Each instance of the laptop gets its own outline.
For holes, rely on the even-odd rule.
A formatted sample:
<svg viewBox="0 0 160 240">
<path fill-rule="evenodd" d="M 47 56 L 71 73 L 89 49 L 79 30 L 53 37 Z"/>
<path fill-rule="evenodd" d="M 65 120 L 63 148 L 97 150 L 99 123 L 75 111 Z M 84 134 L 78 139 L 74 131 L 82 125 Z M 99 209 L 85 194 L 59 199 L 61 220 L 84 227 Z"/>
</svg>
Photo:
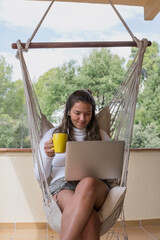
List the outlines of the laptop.
<svg viewBox="0 0 160 240">
<path fill-rule="evenodd" d="M 123 141 L 84 141 L 80 142 L 76 141 L 68 141 L 66 148 L 66 154 L 65 180 L 69 181 L 73 181 L 80 180 L 85 177 L 95 177 L 101 179 L 117 179 L 121 178 L 123 163 L 124 152 L 125 142 Z"/>
</svg>

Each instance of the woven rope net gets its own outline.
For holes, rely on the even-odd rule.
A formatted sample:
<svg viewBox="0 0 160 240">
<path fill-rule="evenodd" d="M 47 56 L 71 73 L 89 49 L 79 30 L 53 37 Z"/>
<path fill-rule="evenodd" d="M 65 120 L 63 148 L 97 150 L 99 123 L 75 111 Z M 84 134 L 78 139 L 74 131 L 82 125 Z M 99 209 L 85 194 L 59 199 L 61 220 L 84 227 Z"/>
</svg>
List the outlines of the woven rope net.
<svg viewBox="0 0 160 240">
<path fill-rule="evenodd" d="M 125 141 L 125 149 L 123 171 L 120 184 L 122 186 L 127 186 L 127 179 L 129 156 L 129 152 L 131 141 L 134 118 L 139 85 L 142 65 L 144 53 L 148 44 L 148 40 L 144 39 L 142 41 L 138 41 L 138 49 L 137 54 L 128 71 L 122 83 L 117 92 L 113 98 L 97 115 L 98 122 L 100 127 L 104 130 L 110 135 L 112 139 Z M 56 232 L 60 232 L 60 225 L 62 213 L 50 193 L 47 180 L 42 170 L 43 166 L 43 161 L 39 149 L 39 144 L 42 137 L 46 131 L 50 129 L 53 125 L 49 122 L 45 116 L 41 111 L 31 80 L 25 61 L 23 53 L 23 49 L 20 41 L 17 42 L 18 52 L 18 56 L 20 61 L 23 77 L 27 111 L 28 115 L 30 136 L 34 163 L 37 163 L 40 179 L 39 183 L 42 191 L 43 200 L 46 216 L 49 224 Z M 114 224 L 117 220 L 121 212 L 122 208 L 122 203 L 113 213 L 113 214 L 102 223 L 101 228 L 101 234 L 106 233 Z"/>
<path fill-rule="evenodd" d="M 121 85 L 113 98 L 97 115 L 98 124 L 100 128 L 107 132 L 110 137 L 114 140 L 125 140 L 125 149 L 123 169 L 122 175 L 119 183 L 122 187 L 127 185 L 127 178 L 129 158 L 131 140 L 132 136 L 133 125 L 136 106 L 138 92 L 143 59 L 146 48 L 148 45 L 148 40 L 146 39 L 139 40 L 134 36 L 117 10 L 110 0 L 108 1 L 130 35 L 134 42 L 136 42 L 138 50 L 136 55 Z M 17 42 L 17 57 L 20 61 L 23 78 L 25 95 L 27 112 L 28 116 L 29 124 L 30 137 L 34 163 L 37 165 L 40 177 L 39 184 L 42 191 L 45 213 L 49 224 L 54 231 L 60 232 L 61 226 L 61 220 L 62 214 L 57 204 L 51 195 L 48 186 L 48 180 L 44 175 L 42 158 L 39 147 L 40 141 L 46 131 L 54 126 L 47 120 L 46 116 L 42 113 L 36 96 L 23 54 L 24 49 L 23 48 L 20 39 Z M 122 214 L 123 202 L 121 202 L 111 215 L 101 223 L 101 236 L 107 232 L 108 232 L 108 239 L 111 239 L 113 235 L 113 231 L 110 230 L 120 216 L 121 213 L 122 217 L 122 220 L 125 220 Z M 49 10 L 53 4 L 54 0 L 52 1 L 37 27 L 30 38 L 28 40 L 25 47 L 25 51 L 27 51 L 32 40 L 42 23 Z M 127 239 L 126 235 L 125 239 Z"/>
</svg>

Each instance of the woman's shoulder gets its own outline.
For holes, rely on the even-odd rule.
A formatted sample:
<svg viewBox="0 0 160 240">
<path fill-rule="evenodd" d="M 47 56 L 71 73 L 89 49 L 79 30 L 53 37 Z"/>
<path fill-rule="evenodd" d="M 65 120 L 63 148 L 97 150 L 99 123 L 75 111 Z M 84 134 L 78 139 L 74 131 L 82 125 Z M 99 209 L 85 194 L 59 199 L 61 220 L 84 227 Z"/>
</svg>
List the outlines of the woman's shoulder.
<svg viewBox="0 0 160 240">
<path fill-rule="evenodd" d="M 103 141 L 110 141 L 110 137 L 109 136 L 104 130 L 100 129 L 100 135 Z"/>
</svg>

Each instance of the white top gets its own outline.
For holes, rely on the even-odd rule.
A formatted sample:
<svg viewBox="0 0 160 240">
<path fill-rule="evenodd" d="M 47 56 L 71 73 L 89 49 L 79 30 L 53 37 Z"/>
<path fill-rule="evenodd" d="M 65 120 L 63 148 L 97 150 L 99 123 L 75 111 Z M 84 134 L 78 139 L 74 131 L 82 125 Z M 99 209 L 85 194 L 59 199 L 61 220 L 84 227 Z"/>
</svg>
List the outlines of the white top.
<svg viewBox="0 0 160 240">
<path fill-rule="evenodd" d="M 52 137 L 54 130 L 54 128 L 53 128 L 46 132 L 46 133 L 41 140 L 40 144 L 40 148 L 43 164 L 42 170 L 43 168 L 44 170 L 44 172 L 47 179 L 50 175 L 52 178 L 51 184 L 58 179 L 64 177 L 65 175 L 65 159 L 66 153 L 56 153 L 54 157 L 48 157 L 45 152 L 44 149 L 44 143 L 48 141 Z M 86 131 L 85 129 L 79 130 L 81 129 L 74 128 L 74 137 L 76 140 L 77 141 L 84 141 L 86 135 Z M 100 135 L 103 141 L 110 141 L 110 139 L 106 132 L 100 129 Z M 36 179 L 39 180 L 39 175 L 37 166 L 35 164 L 35 168 L 34 171 Z"/>
</svg>

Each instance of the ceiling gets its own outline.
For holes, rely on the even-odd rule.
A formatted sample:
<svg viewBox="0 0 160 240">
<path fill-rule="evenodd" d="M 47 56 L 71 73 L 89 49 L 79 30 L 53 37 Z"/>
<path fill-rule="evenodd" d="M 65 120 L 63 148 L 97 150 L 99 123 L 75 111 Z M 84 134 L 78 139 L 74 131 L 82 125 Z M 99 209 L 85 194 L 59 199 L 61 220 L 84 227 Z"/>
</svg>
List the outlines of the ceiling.
<svg viewBox="0 0 160 240">
<path fill-rule="evenodd" d="M 153 20 L 156 15 L 160 12 L 160 0 L 112 0 L 113 4 L 124 5 L 136 6 L 140 6 L 144 8 L 144 19 L 147 20 Z M 99 3 L 106 4 L 107 2 L 107 0 L 57 0 L 55 1 L 72 2 L 95 3 Z M 52 1 L 50 0 L 33 0 L 36 1 Z"/>
</svg>

